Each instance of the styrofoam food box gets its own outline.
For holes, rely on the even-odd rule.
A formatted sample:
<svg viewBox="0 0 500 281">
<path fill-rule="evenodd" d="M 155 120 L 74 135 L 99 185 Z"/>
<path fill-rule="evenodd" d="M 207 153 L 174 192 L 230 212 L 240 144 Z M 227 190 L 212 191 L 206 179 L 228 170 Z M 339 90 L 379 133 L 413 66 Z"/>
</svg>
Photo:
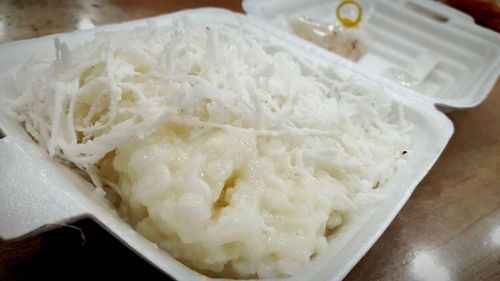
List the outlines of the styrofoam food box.
<svg viewBox="0 0 500 281">
<path fill-rule="evenodd" d="M 388 226 L 405 203 L 417 185 L 430 169 L 443 150 L 452 134 L 454 128 L 448 118 L 419 95 L 397 84 L 379 79 L 364 69 L 341 58 L 324 53 L 318 47 L 308 44 L 259 20 L 225 10 L 209 9 L 190 10 L 148 19 L 101 27 L 94 29 L 5 44 L 0 46 L 0 80 L 9 75 L 15 68 L 29 59 L 30 54 L 37 54 L 48 59 L 55 59 L 53 44 L 54 38 L 59 38 L 71 47 L 93 38 L 95 33 L 101 31 L 130 29 L 153 22 L 161 27 L 183 16 L 189 16 L 208 25 L 221 23 L 233 29 L 241 26 L 272 42 L 279 49 L 287 49 L 309 63 L 312 69 L 327 68 L 339 69 L 339 75 L 352 77 L 383 88 L 394 102 L 401 105 L 409 121 L 415 125 L 411 138 L 414 142 L 408 154 L 407 163 L 387 183 L 380 187 L 388 198 L 373 209 L 365 209 L 354 213 L 327 250 L 315 260 L 304 273 L 286 280 L 337 280 L 343 278 L 368 250 Z M 20 125 L 6 116 L 4 107 L 0 112 L 0 127 L 6 136 L 0 142 L 0 238 L 11 239 L 46 230 L 58 223 L 69 222 L 82 217 L 91 217 L 126 245 L 164 272 L 178 280 L 212 280 L 183 265 L 140 235 L 127 224 L 123 222 L 105 200 L 95 194 L 94 188 L 70 169 L 52 159 L 38 146 L 31 139 Z M 0 81 L 0 97 L 5 96 L 8 91 Z"/>
<path fill-rule="evenodd" d="M 500 73 L 500 34 L 474 24 L 473 19 L 469 16 L 442 4 L 428 0 L 358 0 L 364 8 L 362 26 L 372 39 L 370 51 L 357 63 L 362 67 L 385 78 L 395 80 L 391 70 L 396 69 L 400 71 L 411 70 L 424 71 L 419 74 L 426 77 L 422 82 L 411 87 L 430 102 L 447 109 L 474 107 L 484 100 L 494 85 Z M 336 21 L 336 8 L 341 0 L 270 0 L 266 1 L 254 0 L 243 0 L 243 8 L 248 14 L 286 30 L 288 26 L 283 16 L 305 16 L 320 22 L 331 23 Z"/>
</svg>

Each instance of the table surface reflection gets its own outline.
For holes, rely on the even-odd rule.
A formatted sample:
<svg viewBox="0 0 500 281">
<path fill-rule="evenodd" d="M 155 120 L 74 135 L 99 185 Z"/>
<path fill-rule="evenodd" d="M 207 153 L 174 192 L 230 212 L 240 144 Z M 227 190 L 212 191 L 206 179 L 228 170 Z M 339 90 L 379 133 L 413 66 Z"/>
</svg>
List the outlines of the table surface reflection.
<svg viewBox="0 0 500 281">
<path fill-rule="evenodd" d="M 500 83 L 498 80 L 489 97 L 480 105 L 472 109 L 447 113 L 455 126 L 455 133 L 442 156 L 411 197 L 397 217 L 373 247 L 348 275 L 347 280 L 500 280 Z M 59 32 L 90 28 L 99 25 L 156 15 L 181 9 L 208 6 L 218 6 L 242 12 L 240 1 L 194 1 L 146 1 L 134 0 L 112 1 L 34 1 L 0 1 L 0 42 L 31 38 Z M 71 250 L 80 247 L 80 234 L 74 230 L 62 229 L 18 241 L 0 242 L 0 280 L 24 280 L 31 279 L 33 271 L 40 276 L 59 276 L 54 272 L 61 266 L 51 264 L 56 261 L 69 268 L 72 274 L 86 272 L 84 276 L 103 275 L 97 270 L 106 270 L 99 267 L 87 267 L 86 261 L 101 261 L 106 258 L 123 265 L 119 270 L 129 266 L 133 267 L 132 275 L 139 274 L 146 279 L 161 279 L 165 277 L 156 270 L 136 258 L 127 256 L 132 253 L 118 249 L 112 240 L 101 241 L 95 248 L 100 251 L 82 253 Z M 92 233 L 99 233 L 98 226 L 82 221 L 78 226 Z M 73 258 L 82 265 L 75 265 L 65 258 Z M 108 276 L 121 276 L 116 271 Z M 107 270 L 114 270 L 110 264 Z"/>
</svg>

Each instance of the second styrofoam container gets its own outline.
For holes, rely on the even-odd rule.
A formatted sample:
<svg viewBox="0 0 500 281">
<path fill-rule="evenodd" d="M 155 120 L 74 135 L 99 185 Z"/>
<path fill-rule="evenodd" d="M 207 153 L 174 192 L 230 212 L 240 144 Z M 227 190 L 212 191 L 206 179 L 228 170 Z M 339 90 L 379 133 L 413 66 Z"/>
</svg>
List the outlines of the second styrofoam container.
<svg viewBox="0 0 500 281">
<path fill-rule="evenodd" d="M 362 27 L 371 37 L 371 49 L 357 64 L 374 74 L 390 80 L 397 80 L 393 74 L 395 70 L 404 72 L 410 69 L 418 69 L 426 72 L 423 81 L 410 87 L 430 102 L 444 108 L 455 109 L 474 107 L 484 100 L 496 82 L 500 73 L 500 34 L 474 24 L 473 19 L 469 16 L 442 4 L 427 0 L 358 0 L 364 9 Z M 290 32 L 284 16 L 305 16 L 322 23 L 333 23 L 336 19 L 336 8 L 341 0 L 271 0 L 267 1 L 251 0 L 243 0 L 244 11 L 251 15 Z"/>
</svg>

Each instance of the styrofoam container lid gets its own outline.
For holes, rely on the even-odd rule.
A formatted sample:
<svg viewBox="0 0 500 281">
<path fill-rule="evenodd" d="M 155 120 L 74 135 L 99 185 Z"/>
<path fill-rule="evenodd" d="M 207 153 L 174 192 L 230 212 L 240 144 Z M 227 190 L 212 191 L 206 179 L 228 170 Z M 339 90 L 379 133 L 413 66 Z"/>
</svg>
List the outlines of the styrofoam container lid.
<svg viewBox="0 0 500 281">
<path fill-rule="evenodd" d="M 151 23 L 162 26 L 184 16 L 189 16 L 209 26 L 222 25 L 228 28 L 242 28 L 269 42 L 279 50 L 285 49 L 303 60 L 313 70 L 333 69 L 361 81 L 384 89 L 395 104 L 400 105 L 409 122 L 414 126 L 411 134 L 412 146 L 407 155 L 407 161 L 390 180 L 379 187 L 387 197 L 383 203 L 371 208 L 363 208 L 353 214 L 324 253 L 310 263 L 308 270 L 291 278 L 278 280 L 339 280 L 343 278 L 375 242 L 392 221 L 418 184 L 430 169 L 444 149 L 453 132 L 453 125 L 446 116 L 411 91 L 399 85 L 372 75 L 361 67 L 319 49 L 258 19 L 219 9 L 201 9 L 185 11 L 153 18 L 100 27 L 93 29 L 0 45 L 0 99 L 9 94 L 6 84 L 1 82 L 13 69 L 29 60 L 29 54 L 36 53 L 41 57 L 50 60 L 56 59 L 52 40 L 58 38 L 72 48 L 94 38 L 96 32 L 116 30 L 128 30 Z M 27 134 L 19 123 L 5 114 L 5 104 L 0 102 L 0 128 L 7 136 L 0 140 L 0 233 L 1 239 L 10 239 L 26 235 L 34 230 L 45 230 L 47 224 L 63 223 L 82 217 L 90 217 L 94 219 L 125 244 L 165 273 L 178 280 L 214 280 L 188 268 L 137 233 L 132 227 L 119 218 L 116 212 L 96 191 L 93 186 L 64 165 L 49 157 Z"/>
<path fill-rule="evenodd" d="M 372 38 L 371 49 L 356 63 L 373 73 L 395 81 L 394 71 L 417 71 L 426 78 L 416 85 L 409 86 L 431 103 L 442 107 L 454 109 L 474 107 L 484 100 L 494 85 L 500 73 L 500 34 L 474 24 L 473 19 L 469 16 L 442 4 L 431 1 L 399 0 L 359 0 L 365 11 L 363 27 Z M 306 16 L 320 22 L 333 23 L 336 17 L 336 8 L 341 0 L 270 0 L 266 1 L 252 0 L 243 0 L 243 7 L 247 14 L 254 16 L 272 24 L 286 29 L 282 17 L 291 15 Z"/>
</svg>

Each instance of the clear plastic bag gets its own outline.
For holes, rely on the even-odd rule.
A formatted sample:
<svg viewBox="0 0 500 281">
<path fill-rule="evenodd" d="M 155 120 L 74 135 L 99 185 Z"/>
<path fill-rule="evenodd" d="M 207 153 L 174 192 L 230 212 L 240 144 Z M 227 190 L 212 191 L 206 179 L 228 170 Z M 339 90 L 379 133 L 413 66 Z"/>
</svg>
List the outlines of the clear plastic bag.
<svg viewBox="0 0 500 281">
<path fill-rule="evenodd" d="M 305 15 L 294 15 L 286 17 L 289 28 L 297 35 L 322 47 L 338 54 L 355 62 L 359 60 L 364 54 L 368 52 L 371 41 L 369 34 L 364 29 L 366 14 L 363 14 L 363 8 L 362 4 L 356 1 L 341 1 L 337 7 L 337 10 L 332 12 L 336 13 L 336 20 L 330 23 L 322 22 Z"/>
</svg>

